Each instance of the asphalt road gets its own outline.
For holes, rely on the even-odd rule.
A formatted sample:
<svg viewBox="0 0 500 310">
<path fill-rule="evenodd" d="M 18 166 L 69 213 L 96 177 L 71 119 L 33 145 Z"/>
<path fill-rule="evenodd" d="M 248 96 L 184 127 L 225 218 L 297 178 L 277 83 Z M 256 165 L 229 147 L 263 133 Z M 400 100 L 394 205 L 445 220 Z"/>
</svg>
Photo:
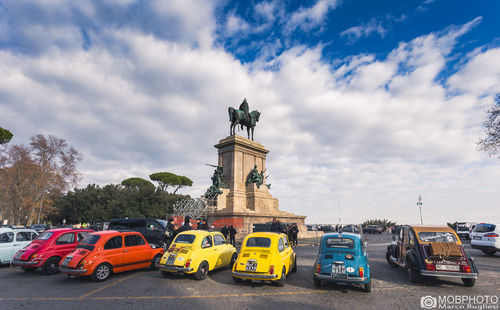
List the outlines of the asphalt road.
<svg viewBox="0 0 500 310">
<path fill-rule="evenodd" d="M 480 271 L 480 276 L 473 288 L 465 288 L 460 280 L 438 279 L 428 279 L 416 284 L 409 283 L 405 271 L 390 267 L 385 260 L 385 250 L 391 238 L 388 234 L 381 235 L 367 235 L 372 277 L 372 293 L 365 293 L 359 287 L 326 283 L 319 289 L 315 289 L 312 280 L 312 266 L 318 249 L 314 246 L 300 246 L 296 248 L 298 267 L 298 272 L 289 276 L 286 286 L 281 288 L 270 284 L 254 283 L 233 283 L 230 270 L 226 269 L 213 272 L 203 281 L 196 281 L 192 277 L 178 276 L 165 277 L 158 271 L 141 270 L 114 275 L 110 280 L 102 283 L 95 283 L 86 278 L 68 278 L 64 273 L 46 277 L 39 272 L 26 273 L 17 268 L 6 266 L 0 267 L 0 309 L 61 309 L 68 310 L 91 309 L 270 309 L 278 310 L 291 309 L 421 309 L 421 299 L 425 296 L 436 298 L 448 298 L 455 307 L 450 309 L 471 309 L 471 303 L 462 303 L 457 306 L 455 296 L 500 296 L 500 252 L 491 258 L 465 244 L 467 251 L 473 256 Z M 483 309 L 500 309 L 500 302 L 487 304 L 483 302 Z"/>
</svg>

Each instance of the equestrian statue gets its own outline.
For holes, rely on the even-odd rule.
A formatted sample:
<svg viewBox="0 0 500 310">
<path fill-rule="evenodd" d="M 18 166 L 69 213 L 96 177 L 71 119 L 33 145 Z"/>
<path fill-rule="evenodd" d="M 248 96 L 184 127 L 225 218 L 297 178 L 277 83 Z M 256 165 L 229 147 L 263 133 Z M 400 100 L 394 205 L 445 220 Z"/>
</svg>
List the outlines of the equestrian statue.
<svg viewBox="0 0 500 310">
<path fill-rule="evenodd" d="M 231 107 L 228 108 L 230 124 L 230 135 L 235 135 L 235 129 L 238 124 L 240 125 L 242 130 L 243 130 L 244 125 L 247 129 L 248 139 L 254 140 L 253 134 L 256 124 L 259 120 L 261 114 L 257 109 L 249 113 L 249 105 L 245 97 L 238 110 Z M 249 134 L 251 129 L 251 135 Z"/>
</svg>

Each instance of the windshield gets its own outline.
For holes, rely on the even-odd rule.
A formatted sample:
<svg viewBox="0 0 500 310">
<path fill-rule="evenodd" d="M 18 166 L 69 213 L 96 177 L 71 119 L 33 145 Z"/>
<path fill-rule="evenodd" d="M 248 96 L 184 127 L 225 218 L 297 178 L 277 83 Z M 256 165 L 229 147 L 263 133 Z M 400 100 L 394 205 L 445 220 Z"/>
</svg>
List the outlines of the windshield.
<svg viewBox="0 0 500 310">
<path fill-rule="evenodd" d="M 79 242 L 82 244 L 95 244 L 100 238 L 100 236 L 98 235 L 88 235 L 81 241 Z"/>
<path fill-rule="evenodd" d="M 354 247 L 354 240 L 349 238 L 333 237 L 329 237 L 331 238 L 327 238 L 325 244 L 327 248 L 334 248 L 353 249 Z"/>
<path fill-rule="evenodd" d="M 446 242 L 455 243 L 458 241 L 457 240 L 454 234 L 450 232 L 418 232 L 418 238 L 424 242 Z"/>
<path fill-rule="evenodd" d="M 190 234 L 180 234 L 182 235 L 178 235 L 175 240 L 174 243 L 181 243 L 192 244 L 197 236 Z"/>
<path fill-rule="evenodd" d="M 51 237 L 53 233 L 52 232 L 48 232 L 46 231 L 44 232 L 37 237 L 36 240 L 47 240 Z"/>
<path fill-rule="evenodd" d="M 481 233 L 486 232 L 490 232 L 495 231 L 496 225 L 490 224 L 479 224 L 475 227 L 474 232 L 479 232 Z"/>
<path fill-rule="evenodd" d="M 263 247 L 267 248 L 270 247 L 271 241 L 271 239 L 270 238 L 260 237 L 252 237 L 247 240 L 246 245 L 248 247 Z"/>
<path fill-rule="evenodd" d="M 157 219 L 157 220 L 165 229 L 167 226 L 168 222 L 165 220 Z"/>
</svg>

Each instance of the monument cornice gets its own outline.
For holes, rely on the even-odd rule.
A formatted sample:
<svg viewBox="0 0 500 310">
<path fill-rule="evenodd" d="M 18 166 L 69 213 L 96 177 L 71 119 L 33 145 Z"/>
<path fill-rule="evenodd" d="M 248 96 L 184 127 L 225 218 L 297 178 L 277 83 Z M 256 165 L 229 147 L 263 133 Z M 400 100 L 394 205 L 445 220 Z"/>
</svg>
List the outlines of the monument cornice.
<svg viewBox="0 0 500 310">
<path fill-rule="evenodd" d="M 241 151 L 244 150 L 250 150 L 255 152 L 258 154 L 266 154 L 270 151 L 266 149 L 263 145 L 259 143 L 237 135 L 233 135 L 225 138 L 219 141 L 220 142 L 214 146 L 222 152 L 233 150 Z"/>
</svg>

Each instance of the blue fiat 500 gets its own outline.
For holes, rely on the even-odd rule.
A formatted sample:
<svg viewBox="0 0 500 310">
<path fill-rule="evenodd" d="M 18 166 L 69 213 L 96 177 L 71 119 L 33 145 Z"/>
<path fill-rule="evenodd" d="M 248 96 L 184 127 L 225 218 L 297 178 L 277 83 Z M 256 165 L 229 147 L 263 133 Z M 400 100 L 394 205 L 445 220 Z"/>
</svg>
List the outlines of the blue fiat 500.
<svg viewBox="0 0 500 310">
<path fill-rule="evenodd" d="M 321 281 L 326 281 L 351 284 L 360 284 L 366 292 L 371 292 L 371 280 L 366 243 L 359 234 L 349 233 L 329 233 L 322 236 L 319 248 L 319 252 L 314 267 L 313 274 L 315 287 L 321 286 Z"/>
</svg>

